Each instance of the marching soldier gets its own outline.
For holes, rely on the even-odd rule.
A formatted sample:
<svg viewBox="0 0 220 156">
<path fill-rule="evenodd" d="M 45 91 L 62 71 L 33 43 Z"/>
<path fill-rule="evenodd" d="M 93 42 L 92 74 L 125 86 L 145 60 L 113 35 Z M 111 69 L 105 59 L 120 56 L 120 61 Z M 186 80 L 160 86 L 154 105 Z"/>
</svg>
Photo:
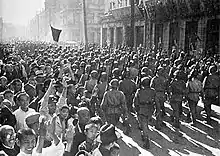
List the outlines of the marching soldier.
<svg viewBox="0 0 220 156">
<path fill-rule="evenodd" d="M 188 93 L 187 98 L 190 110 L 190 112 L 187 116 L 187 120 L 188 122 L 191 121 L 190 117 L 190 113 L 191 113 L 193 124 L 196 124 L 196 107 L 199 100 L 200 93 L 203 98 L 203 88 L 202 83 L 198 78 L 199 74 L 198 71 L 194 70 L 193 70 L 191 74 L 187 83 L 187 87 Z"/>
<path fill-rule="evenodd" d="M 180 112 L 179 112 L 182 105 L 182 102 L 187 91 L 186 86 L 186 84 L 182 77 L 181 72 L 182 71 L 178 70 L 174 72 L 174 78 L 171 83 L 169 87 L 170 99 L 170 104 L 173 110 L 173 115 L 171 119 L 174 120 L 173 126 L 176 128 L 180 128 L 180 120 L 179 122 L 180 116 Z"/>
<path fill-rule="evenodd" d="M 87 91 L 88 89 L 89 96 L 90 94 L 89 99 L 91 97 L 92 93 L 92 92 L 94 88 L 97 83 L 98 73 L 96 70 L 94 70 L 91 72 L 91 76 L 90 80 L 89 80 L 85 82 L 85 86 L 84 86 Z"/>
<path fill-rule="evenodd" d="M 218 90 L 220 86 L 220 79 L 217 73 L 217 67 L 215 66 L 210 66 L 209 71 L 209 75 L 205 77 L 204 82 L 203 80 L 204 96 L 204 103 L 205 111 L 207 115 L 207 117 L 206 119 L 208 124 L 211 124 L 211 104 L 213 104 L 215 102 L 218 95 Z"/>
<path fill-rule="evenodd" d="M 161 67 L 159 67 L 157 71 L 157 73 L 155 77 L 154 76 L 151 83 L 151 87 L 155 89 L 156 93 L 155 99 L 156 107 L 156 129 L 161 129 L 162 119 L 163 116 L 165 116 L 165 108 L 164 103 L 167 99 L 167 95 L 166 93 L 168 89 L 168 81 L 164 75 L 163 74 L 163 70 L 165 70 Z"/>
<path fill-rule="evenodd" d="M 98 82 L 96 86 L 95 86 L 93 90 L 93 94 L 92 98 L 96 99 L 96 107 L 95 105 L 96 113 L 102 118 L 103 122 L 105 120 L 104 117 L 103 113 L 100 107 L 101 102 L 103 98 L 105 92 L 106 92 L 108 85 L 108 81 L 107 74 L 106 72 L 102 72 L 100 76 L 100 82 Z M 97 98 L 94 98 L 95 97 Z"/>
<path fill-rule="evenodd" d="M 150 147 L 149 130 L 149 126 L 148 128 L 149 121 L 152 117 L 154 110 L 154 105 L 156 93 L 154 89 L 152 88 L 150 88 L 150 78 L 148 77 L 144 77 L 141 81 L 141 88 L 137 90 L 134 100 L 134 107 L 138 115 L 138 119 L 141 126 L 140 128 L 143 130 L 142 135 L 142 136 L 144 143 L 144 147 L 147 149 L 151 148 Z"/>
<path fill-rule="evenodd" d="M 102 100 L 101 104 L 101 108 L 103 111 L 107 122 L 112 124 L 116 126 L 119 122 L 119 120 L 122 114 L 123 122 L 123 123 L 127 123 L 128 111 L 126 103 L 126 98 L 123 92 L 118 90 L 119 86 L 119 81 L 116 79 L 112 79 L 110 83 L 110 90 L 106 91 L 104 94 L 103 100 Z M 128 134 L 130 130 L 126 125 L 127 130 L 126 130 Z"/>
<path fill-rule="evenodd" d="M 133 98 L 137 88 L 137 86 L 134 81 L 135 80 L 132 80 L 130 76 L 130 72 L 129 71 L 125 71 L 125 77 L 124 79 L 120 81 L 119 86 L 119 90 L 123 92 L 126 98 L 127 106 L 129 113 L 134 111 L 132 109 Z"/>
</svg>

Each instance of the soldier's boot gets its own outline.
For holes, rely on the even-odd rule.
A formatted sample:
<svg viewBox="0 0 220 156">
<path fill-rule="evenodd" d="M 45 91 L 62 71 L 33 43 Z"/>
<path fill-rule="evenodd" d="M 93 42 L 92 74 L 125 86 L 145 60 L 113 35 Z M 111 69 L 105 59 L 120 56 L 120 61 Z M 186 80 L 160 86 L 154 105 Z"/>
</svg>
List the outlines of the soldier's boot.
<svg viewBox="0 0 220 156">
<path fill-rule="evenodd" d="M 149 148 L 150 150 L 150 140 L 147 136 L 146 138 L 145 136 L 144 143 L 143 147 L 148 150 Z"/>
<path fill-rule="evenodd" d="M 156 119 L 156 123 L 155 127 L 157 130 L 161 130 L 161 111 L 159 112 L 157 112 Z"/>
<path fill-rule="evenodd" d="M 166 115 L 164 103 L 161 108 L 162 109 L 161 116 L 163 119 Z"/>
<path fill-rule="evenodd" d="M 141 132 L 141 140 L 144 141 L 145 139 L 143 132 L 142 130 Z"/>
<path fill-rule="evenodd" d="M 155 127 L 157 130 L 161 130 L 161 126 L 159 121 L 157 120 L 156 119 L 156 123 Z"/>
<path fill-rule="evenodd" d="M 138 129 L 141 131 L 144 129 L 140 126 L 142 125 L 138 125 Z"/>
<path fill-rule="evenodd" d="M 170 117 L 171 122 L 174 122 L 174 116 L 172 114 Z"/>
<path fill-rule="evenodd" d="M 174 123 L 173 126 L 178 129 L 180 128 L 180 123 L 178 119 L 174 119 Z"/>
<path fill-rule="evenodd" d="M 131 132 L 131 127 L 129 123 L 126 122 L 124 123 L 123 124 L 125 128 L 125 135 L 129 135 L 128 136 L 130 135 L 132 131 Z"/>
<path fill-rule="evenodd" d="M 181 103 L 179 106 L 179 117 L 182 117 L 183 113 L 183 107 Z"/>
</svg>

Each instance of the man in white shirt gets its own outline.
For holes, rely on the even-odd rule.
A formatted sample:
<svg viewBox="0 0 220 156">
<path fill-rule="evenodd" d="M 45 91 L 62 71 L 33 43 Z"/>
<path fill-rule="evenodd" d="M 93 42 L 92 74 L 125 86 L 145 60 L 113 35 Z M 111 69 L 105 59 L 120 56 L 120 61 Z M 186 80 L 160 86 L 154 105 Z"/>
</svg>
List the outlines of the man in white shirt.
<svg viewBox="0 0 220 156">
<path fill-rule="evenodd" d="M 20 93 L 17 97 L 17 101 L 16 99 L 18 106 L 19 104 L 19 108 L 16 110 L 15 110 L 13 114 L 15 115 L 17 121 L 16 128 L 18 130 L 24 128 L 28 128 L 28 127 L 25 121 L 26 116 L 27 116 L 32 113 L 36 111 L 35 110 L 31 108 L 27 107 L 29 106 L 29 103 L 30 99 L 28 94 L 24 92 Z"/>
</svg>

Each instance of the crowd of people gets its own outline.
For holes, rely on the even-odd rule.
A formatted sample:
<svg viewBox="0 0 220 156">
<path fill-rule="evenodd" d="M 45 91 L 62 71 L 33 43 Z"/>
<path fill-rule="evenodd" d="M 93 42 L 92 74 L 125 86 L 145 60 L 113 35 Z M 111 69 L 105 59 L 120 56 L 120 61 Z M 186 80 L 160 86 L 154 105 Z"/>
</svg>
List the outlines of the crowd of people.
<svg viewBox="0 0 220 156">
<path fill-rule="evenodd" d="M 96 47 L 90 47 L 87 51 L 82 48 L 74 49 L 70 47 L 62 47 L 55 44 L 38 42 L 17 41 L 12 43 L 5 43 L 0 46 L 0 93 L 0 150 L 3 155 L 14 156 L 34 156 L 38 155 L 47 156 L 51 154 L 55 156 L 77 156 L 81 155 L 98 156 L 120 156 L 120 141 L 122 136 L 118 129 L 122 125 L 125 134 L 130 135 L 133 129 L 137 128 L 132 125 L 130 119 L 131 115 L 137 115 L 137 122 L 142 135 L 145 149 L 149 149 L 150 145 L 149 124 L 152 124 L 151 120 L 155 117 L 155 122 L 153 126 L 158 130 L 163 129 L 166 125 L 163 118 L 168 115 L 175 131 L 181 128 L 181 117 L 183 113 L 183 105 L 188 108 L 186 122 L 196 125 L 198 116 L 202 115 L 197 110 L 197 105 L 199 101 L 203 101 L 206 120 L 207 124 L 212 124 L 211 109 L 211 104 L 219 104 L 220 90 L 220 59 L 218 54 L 202 56 L 194 55 L 193 51 L 187 53 L 176 48 L 172 49 L 171 53 L 167 53 L 161 49 L 146 49 L 140 46 L 136 49 L 132 49 L 126 46 L 115 48 L 106 47 L 102 48 Z M 172 109 L 172 113 L 166 111 L 165 103 L 169 104 Z"/>
</svg>

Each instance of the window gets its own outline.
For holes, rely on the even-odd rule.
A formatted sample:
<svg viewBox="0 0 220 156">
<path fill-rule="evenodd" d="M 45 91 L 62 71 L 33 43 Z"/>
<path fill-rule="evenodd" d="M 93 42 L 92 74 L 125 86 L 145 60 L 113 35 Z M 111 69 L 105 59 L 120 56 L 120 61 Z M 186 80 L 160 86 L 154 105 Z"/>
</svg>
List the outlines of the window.
<svg viewBox="0 0 220 156">
<path fill-rule="evenodd" d="M 118 7 L 122 7 L 122 0 L 118 0 Z"/>
</svg>

